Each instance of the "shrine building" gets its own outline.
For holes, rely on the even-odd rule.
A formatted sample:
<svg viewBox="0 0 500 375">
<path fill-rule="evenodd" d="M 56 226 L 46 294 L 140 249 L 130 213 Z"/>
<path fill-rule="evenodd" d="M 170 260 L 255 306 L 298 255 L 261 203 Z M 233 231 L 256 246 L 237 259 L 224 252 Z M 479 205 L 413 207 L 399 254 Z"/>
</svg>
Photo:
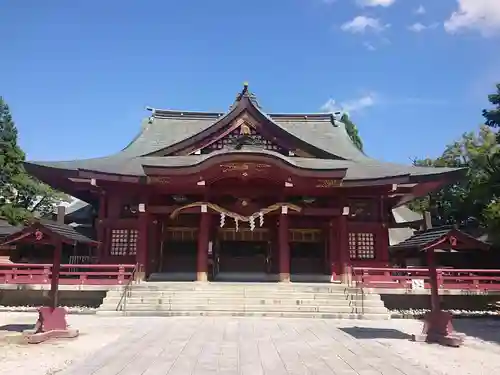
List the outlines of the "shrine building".
<svg viewBox="0 0 500 375">
<path fill-rule="evenodd" d="M 366 155 L 353 144 L 343 123 L 332 113 L 289 114 L 264 112 L 246 83 L 227 113 L 216 113 L 151 109 L 151 115 L 143 121 L 140 132 L 122 151 L 109 156 L 83 160 L 52 162 L 26 162 L 26 169 L 31 174 L 54 188 L 91 204 L 96 214 L 94 225 L 98 247 L 95 257 L 98 263 L 136 264 L 140 278 L 163 280 L 320 281 L 344 280 L 352 267 L 386 267 L 389 261 L 389 229 L 397 226 L 392 215 L 393 209 L 461 178 L 463 171 L 458 169 L 408 166 L 377 161 Z"/>
</svg>

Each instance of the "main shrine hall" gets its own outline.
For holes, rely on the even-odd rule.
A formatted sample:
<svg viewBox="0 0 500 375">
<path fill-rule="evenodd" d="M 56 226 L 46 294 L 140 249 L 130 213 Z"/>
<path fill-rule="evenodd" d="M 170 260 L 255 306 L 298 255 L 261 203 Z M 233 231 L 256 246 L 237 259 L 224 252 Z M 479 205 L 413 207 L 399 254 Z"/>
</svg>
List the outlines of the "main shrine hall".
<svg viewBox="0 0 500 375">
<path fill-rule="evenodd" d="M 356 147 L 337 115 L 332 113 L 285 114 L 264 112 L 246 83 L 228 111 L 221 113 L 150 109 L 150 116 L 144 119 L 140 132 L 123 150 L 110 156 L 81 160 L 53 162 L 26 162 L 26 168 L 29 173 L 56 189 L 89 203 L 95 210 L 94 230 L 99 246 L 95 255 L 97 263 L 136 264 L 139 277 L 145 279 L 178 280 L 305 281 L 345 280 L 353 266 L 385 267 L 389 265 L 389 229 L 397 225 L 392 214 L 393 209 L 461 178 L 463 171 L 457 169 L 408 166 L 374 160 Z"/>
</svg>

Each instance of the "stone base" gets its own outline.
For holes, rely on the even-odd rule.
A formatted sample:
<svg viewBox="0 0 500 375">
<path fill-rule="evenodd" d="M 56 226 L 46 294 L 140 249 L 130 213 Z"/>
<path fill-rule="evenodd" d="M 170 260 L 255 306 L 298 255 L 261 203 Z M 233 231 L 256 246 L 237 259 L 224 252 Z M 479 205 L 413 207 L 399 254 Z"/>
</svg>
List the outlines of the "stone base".
<svg viewBox="0 0 500 375">
<path fill-rule="evenodd" d="M 446 336 L 434 334 L 418 334 L 416 335 L 412 335 L 412 341 L 417 342 L 437 343 L 445 346 L 456 347 L 460 347 L 463 343 L 463 337 L 456 335 L 450 335 Z"/>
<path fill-rule="evenodd" d="M 197 281 L 205 282 L 209 280 L 208 279 L 207 272 L 197 272 Z"/>
<path fill-rule="evenodd" d="M 427 313 L 424 319 L 425 323 L 421 334 L 416 335 L 412 335 L 412 340 L 418 342 L 432 342 L 441 344 L 446 346 L 459 347 L 463 342 L 463 337 L 453 333 L 452 318 L 452 314 L 444 311 L 437 311 L 433 312 Z"/>
<path fill-rule="evenodd" d="M 145 281 L 146 279 L 146 275 L 144 271 L 136 271 L 134 277 L 134 281 L 137 282 Z"/>
<path fill-rule="evenodd" d="M 279 281 L 282 282 L 290 282 L 290 274 L 288 273 L 280 273 L 279 276 Z"/>
<path fill-rule="evenodd" d="M 63 308 L 40 307 L 38 311 L 39 313 L 39 317 L 35 325 L 35 329 L 32 331 L 26 331 L 22 334 L 28 343 L 40 343 L 47 340 L 55 338 L 76 338 L 79 334 L 79 330 L 69 330 L 66 320 L 66 310 Z"/>
<path fill-rule="evenodd" d="M 34 333 L 26 332 L 22 334 L 27 343 L 32 344 L 38 344 L 51 339 L 64 338 L 76 338 L 79 334 L 79 330 L 53 330 L 45 332 Z"/>
</svg>

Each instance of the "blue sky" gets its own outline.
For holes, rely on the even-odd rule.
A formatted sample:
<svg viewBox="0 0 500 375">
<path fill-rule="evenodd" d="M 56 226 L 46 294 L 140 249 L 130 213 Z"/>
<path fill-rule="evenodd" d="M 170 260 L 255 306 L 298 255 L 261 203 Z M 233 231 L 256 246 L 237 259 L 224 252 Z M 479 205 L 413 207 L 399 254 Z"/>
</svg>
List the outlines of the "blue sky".
<svg viewBox="0 0 500 375">
<path fill-rule="evenodd" d="M 348 111 L 359 128 L 368 154 L 378 159 L 406 163 L 412 158 L 439 155 L 445 145 L 467 131 L 476 129 L 482 120 L 481 111 L 487 104 L 487 96 L 500 79 L 500 0 L 265 0 L 243 1 L 214 0 L 152 1 L 113 0 L 61 1 L 17 0 L 0 2 L 0 34 L 2 38 L 0 65 L 0 93 L 10 105 L 19 129 L 21 145 L 31 160 L 61 160 L 99 156 L 113 153 L 125 146 L 138 131 L 147 105 L 159 108 L 226 111 L 245 80 L 257 95 L 264 109 L 269 112 L 316 112 L 340 107 Z"/>
</svg>

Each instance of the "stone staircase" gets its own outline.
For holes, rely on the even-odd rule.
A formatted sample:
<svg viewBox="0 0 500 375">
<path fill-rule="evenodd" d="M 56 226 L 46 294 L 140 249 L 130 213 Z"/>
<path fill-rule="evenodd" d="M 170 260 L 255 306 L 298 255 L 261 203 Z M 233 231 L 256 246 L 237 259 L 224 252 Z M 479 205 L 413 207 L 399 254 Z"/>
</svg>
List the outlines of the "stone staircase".
<svg viewBox="0 0 500 375">
<path fill-rule="evenodd" d="M 224 282 L 208 283 L 186 282 L 145 282 L 138 284 L 132 284 L 126 292 L 124 287 L 108 291 L 107 295 L 96 313 L 100 315 L 153 316 L 247 316 L 321 318 L 344 319 L 389 319 L 390 315 L 379 295 L 372 293 L 367 294 L 356 288 L 350 288 L 343 284 L 323 283 L 308 284 L 296 283 L 283 284 L 277 283 L 228 283 Z"/>
</svg>

